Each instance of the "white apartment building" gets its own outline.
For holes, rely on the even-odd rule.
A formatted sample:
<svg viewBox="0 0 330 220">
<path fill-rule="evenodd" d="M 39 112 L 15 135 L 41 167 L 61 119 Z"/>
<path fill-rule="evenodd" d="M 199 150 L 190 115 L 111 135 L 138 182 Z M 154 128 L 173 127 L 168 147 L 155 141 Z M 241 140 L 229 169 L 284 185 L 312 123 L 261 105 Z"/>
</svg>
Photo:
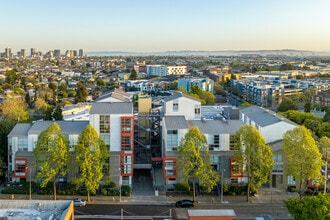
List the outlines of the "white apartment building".
<svg viewBox="0 0 330 220">
<path fill-rule="evenodd" d="M 167 75 L 186 75 L 190 74 L 188 72 L 187 66 L 167 66 Z"/>
<path fill-rule="evenodd" d="M 167 69 L 166 65 L 146 65 L 146 72 L 147 76 L 166 76 L 167 74 Z"/>
</svg>

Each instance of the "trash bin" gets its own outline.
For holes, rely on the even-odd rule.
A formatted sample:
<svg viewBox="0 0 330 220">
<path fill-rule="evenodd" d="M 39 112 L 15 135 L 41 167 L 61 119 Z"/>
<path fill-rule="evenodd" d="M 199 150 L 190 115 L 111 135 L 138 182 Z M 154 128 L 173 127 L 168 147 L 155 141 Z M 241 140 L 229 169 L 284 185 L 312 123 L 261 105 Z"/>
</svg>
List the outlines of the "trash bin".
<svg viewBox="0 0 330 220">
<path fill-rule="evenodd" d="M 155 190 L 155 196 L 158 196 L 158 190 Z"/>
</svg>

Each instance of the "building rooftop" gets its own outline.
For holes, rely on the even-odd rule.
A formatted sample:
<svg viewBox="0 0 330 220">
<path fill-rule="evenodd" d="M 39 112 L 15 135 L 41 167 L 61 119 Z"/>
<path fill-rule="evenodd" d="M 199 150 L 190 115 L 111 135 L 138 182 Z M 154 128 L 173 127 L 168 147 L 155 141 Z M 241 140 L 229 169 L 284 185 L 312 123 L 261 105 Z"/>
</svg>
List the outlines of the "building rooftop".
<svg viewBox="0 0 330 220">
<path fill-rule="evenodd" d="M 64 201 L 66 200 L 61 201 L 39 200 L 3 200 L 0 204 L 0 219 L 17 220 L 50 220 L 48 219 L 59 220 L 66 219 L 70 214 L 70 209 L 73 209 L 72 201 Z"/>
</svg>

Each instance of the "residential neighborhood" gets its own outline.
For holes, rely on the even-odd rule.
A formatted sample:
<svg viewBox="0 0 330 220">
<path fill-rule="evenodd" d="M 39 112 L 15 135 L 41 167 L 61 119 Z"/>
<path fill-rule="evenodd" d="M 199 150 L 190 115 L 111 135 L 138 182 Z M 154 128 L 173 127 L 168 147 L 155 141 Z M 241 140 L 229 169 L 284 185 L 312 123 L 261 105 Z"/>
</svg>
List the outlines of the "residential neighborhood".
<svg viewBox="0 0 330 220">
<path fill-rule="evenodd" d="M 262 187 L 286 190 L 298 189 L 300 184 L 290 172 L 287 157 L 283 149 L 283 135 L 300 126 L 299 122 L 290 119 L 277 110 L 288 99 L 293 100 L 296 107 L 287 109 L 309 113 L 314 112 L 319 119 L 317 125 L 329 138 L 329 120 L 322 119 L 329 115 L 330 97 L 330 62 L 320 57 L 309 57 L 302 60 L 297 57 L 247 56 L 173 56 L 109 57 L 89 56 L 81 50 L 68 50 L 63 54 L 56 50 L 43 54 L 31 49 L 31 54 L 27 55 L 23 49 L 15 54 L 7 47 L 1 55 L 0 72 L 2 78 L 0 87 L 2 117 L 3 123 L 11 122 L 8 133 L 3 132 L 2 137 L 8 139 L 2 143 L 1 156 L 3 174 L 2 181 L 9 186 L 32 182 L 37 183 L 32 192 L 38 193 L 42 180 L 38 173 L 40 169 L 35 153 L 41 133 L 55 123 L 59 126 L 61 133 L 68 141 L 70 160 L 76 167 L 74 152 L 80 140 L 80 135 L 88 125 L 93 127 L 106 146 L 109 156 L 105 161 L 102 178 L 97 191 L 111 182 L 120 187 L 127 186 L 133 195 L 142 192 L 146 195 L 178 191 L 177 187 L 186 181 L 180 167 L 182 160 L 178 150 L 192 128 L 197 127 L 206 138 L 211 168 L 220 179 L 211 189 L 217 195 L 224 192 L 224 187 L 240 186 L 244 191 L 250 177 L 244 169 L 245 165 L 240 164 L 237 153 L 237 133 L 244 124 L 254 127 L 261 135 L 272 152 L 273 167 L 269 174 L 268 180 Z M 66 173 L 57 175 L 55 182 L 59 190 L 63 190 L 81 174 L 81 169 L 69 169 Z M 207 193 L 198 180 L 189 179 L 187 183 L 192 187 L 197 184 L 197 194 Z M 304 183 L 309 190 L 322 189 L 308 178 Z M 8 100 L 15 100 L 21 106 L 7 105 Z M 28 112 L 23 117 L 18 109 Z M 142 179 L 144 183 L 141 190 L 140 183 Z M 13 115 L 6 112 L 18 112 Z M 285 66 L 292 67 L 284 70 Z"/>
</svg>

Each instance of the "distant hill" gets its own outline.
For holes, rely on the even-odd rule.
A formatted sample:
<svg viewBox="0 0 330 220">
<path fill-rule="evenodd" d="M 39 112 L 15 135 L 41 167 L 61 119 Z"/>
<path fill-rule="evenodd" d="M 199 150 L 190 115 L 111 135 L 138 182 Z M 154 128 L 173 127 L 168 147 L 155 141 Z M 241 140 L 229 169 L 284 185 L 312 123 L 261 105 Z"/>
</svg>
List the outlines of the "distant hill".
<svg viewBox="0 0 330 220">
<path fill-rule="evenodd" d="M 270 56 L 300 56 L 304 57 L 311 56 L 330 56 L 330 52 L 314 51 L 300 50 L 284 49 L 282 50 L 237 50 L 215 51 L 206 51 L 200 50 L 196 51 L 192 50 L 172 51 L 158 52 L 137 52 L 115 51 L 96 51 L 86 52 L 90 56 L 148 56 L 152 55 L 159 56 L 243 56 L 247 55 Z"/>
</svg>

